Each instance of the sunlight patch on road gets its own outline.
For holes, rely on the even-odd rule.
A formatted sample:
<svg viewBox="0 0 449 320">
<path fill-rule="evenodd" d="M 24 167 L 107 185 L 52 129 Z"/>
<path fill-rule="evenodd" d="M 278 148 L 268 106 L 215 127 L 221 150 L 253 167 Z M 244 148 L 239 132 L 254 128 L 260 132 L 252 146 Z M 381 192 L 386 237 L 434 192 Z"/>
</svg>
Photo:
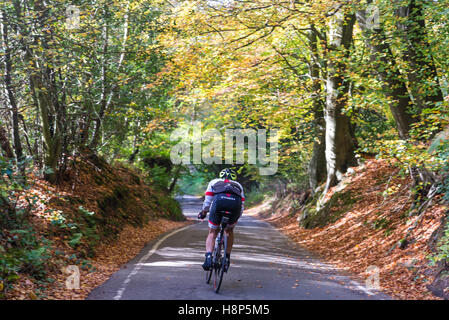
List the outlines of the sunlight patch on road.
<svg viewBox="0 0 449 320">
<path fill-rule="evenodd" d="M 204 254 L 203 250 L 200 250 L 193 248 L 182 247 L 178 248 L 169 247 L 165 247 L 158 250 L 157 255 L 163 257 L 183 257 L 204 258 Z"/>
<path fill-rule="evenodd" d="M 157 262 L 145 263 L 139 263 L 140 266 L 151 267 L 188 267 L 201 264 L 200 262 L 192 261 L 155 261 Z"/>
</svg>

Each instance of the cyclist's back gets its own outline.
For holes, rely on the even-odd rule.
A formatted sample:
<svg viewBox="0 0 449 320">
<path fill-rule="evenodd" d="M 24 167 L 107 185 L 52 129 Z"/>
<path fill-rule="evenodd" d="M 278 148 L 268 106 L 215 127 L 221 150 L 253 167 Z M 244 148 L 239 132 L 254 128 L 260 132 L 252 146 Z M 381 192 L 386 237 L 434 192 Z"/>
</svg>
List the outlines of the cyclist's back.
<svg viewBox="0 0 449 320">
<path fill-rule="evenodd" d="M 243 205 L 245 201 L 243 187 L 236 181 L 219 178 L 217 179 L 213 179 L 208 185 L 205 195 L 205 200 L 203 204 L 203 209 L 205 212 L 210 211 L 209 220 L 209 227 L 216 229 L 221 220 L 220 212 L 224 211 L 228 211 L 232 213 L 230 224 L 233 225 L 240 217 L 244 209 Z"/>
</svg>

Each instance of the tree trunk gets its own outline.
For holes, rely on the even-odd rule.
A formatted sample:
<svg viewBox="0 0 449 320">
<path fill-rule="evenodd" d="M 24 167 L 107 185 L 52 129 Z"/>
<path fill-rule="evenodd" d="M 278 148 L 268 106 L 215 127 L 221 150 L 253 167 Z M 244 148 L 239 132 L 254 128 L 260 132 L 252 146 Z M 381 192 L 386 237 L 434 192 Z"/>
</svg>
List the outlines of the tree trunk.
<svg viewBox="0 0 449 320">
<path fill-rule="evenodd" d="M 13 90 L 11 72 L 12 69 L 11 64 L 11 59 L 8 35 L 8 30 L 7 19 L 5 11 L 1 11 L 2 17 L 0 23 L 2 38 L 3 45 L 4 49 L 4 62 L 5 68 L 4 81 L 9 104 L 11 109 L 11 113 L 13 133 L 13 140 L 17 163 L 21 162 L 23 158 L 23 154 L 22 145 L 20 140 L 19 125 L 19 114 L 15 97 Z M 21 171 L 23 171 L 23 167 L 21 165 Z"/>
<path fill-rule="evenodd" d="M 48 92 L 45 87 L 39 76 L 31 76 L 35 89 L 37 92 L 37 96 L 39 107 L 44 145 L 44 177 L 49 181 L 53 183 L 56 182 L 56 177 L 58 169 L 58 163 L 61 151 L 61 137 L 60 126 L 56 123 L 59 121 L 54 122 L 53 116 L 50 114 L 50 110 L 54 108 L 51 104 L 51 97 L 48 96 Z"/>
<path fill-rule="evenodd" d="M 406 73 L 409 83 L 410 90 L 417 108 L 416 113 L 418 114 L 425 108 L 433 108 L 437 102 L 443 101 L 443 95 L 438 81 L 438 77 L 431 50 L 427 40 L 427 34 L 422 0 L 410 0 L 408 6 L 400 8 L 396 10 L 397 22 L 396 24 L 404 45 L 403 52 L 403 58 L 406 63 Z"/>
<path fill-rule="evenodd" d="M 102 124 L 105 115 L 110 106 L 111 102 L 116 90 L 118 87 L 118 83 L 113 84 L 109 90 L 109 94 L 107 98 L 105 81 L 106 81 L 105 75 L 106 65 L 106 56 L 108 40 L 108 32 L 107 17 L 105 14 L 105 24 L 104 35 L 105 41 L 103 50 L 104 54 L 104 58 L 102 68 L 102 80 L 103 84 L 102 91 L 102 96 L 100 110 L 97 118 L 95 122 L 95 126 L 92 140 L 90 144 L 90 149 L 94 150 L 100 141 L 101 136 Z M 124 18 L 124 22 L 122 44 L 122 52 L 119 57 L 117 69 L 117 72 L 120 71 L 125 56 L 127 39 L 128 39 L 129 20 L 129 7 L 130 3 L 128 1 Z"/>
<path fill-rule="evenodd" d="M 372 66 L 381 82 L 383 91 L 391 102 L 389 107 L 394 118 L 399 136 L 400 138 L 405 140 L 409 138 L 409 133 L 412 124 L 418 121 L 418 117 L 413 117 L 413 103 L 409 95 L 405 82 L 401 79 L 402 77 L 384 32 L 382 28 L 370 29 L 367 24 L 366 10 L 362 10 L 357 13 L 357 21 L 366 39 L 366 44 L 371 52 L 370 59 Z"/>
<path fill-rule="evenodd" d="M 311 189 L 313 194 L 320 183 L 326 180 L 327 172 L 325 150 L 326 150 L 325 143 L 325 128 L 319 123 L 315 124 L 320 128 L 316 128 L 316 140 L 313 146 L 312 157 L 308 167 L 309 183 Z M 324 123 L 324 121 L 319 121 Z"/>
<path fill-rule="evenodd" d="M 312 25 L 308 35 L 309 48 L 311 52 L 311 57 L 309 67 L 310 76 L 313 81 L 312 89 L 313 101 L 314 124 L 315 128 L 314 136 L 315 136 L 312 155 L 308 168 L 309 183 L 313 194 L 317 187 L 321 182 L 325 181 L 327 173 L 325 151 L 325 137 L 324 102 L 322 98 L 322 86 L 320 78 L 320 68 L 318 56 L 317 35 L 314 26 Z"/>
<path fill-rule="evenodd" d="M 181 165 L 178 165 L 173 175 L 173 178 L 168 188 L 168 192 L 171 193 L 172 193 L 176 185 L 177 181 L 179 178 L 182 167 Z"/>
<path fill-rule="evenodd" d="M 33 44 L 40 47 L 42 51 L 39 55 L 35 55 L 31 47 L 26 44 L 23 40 L 20 40 L 26 61 L 33 94 L 35 96 L 41 123 L 43 141 L 44 157 L 44 178 L 53 183 L 56 182 L 59 161 L 61 156 L 64 115 L 64 106 L 60 103 L 55 81 L 54 70 L 47 66 L 52 63 L 48 53 L 49 34 L 45 32 L 45 36 L 35 35 Z M 48 10 L 46 10 L 45 3 L 41 1 L 34 1 L 34 11 L 40 14 L 36 19 L 36 23 L 45 24 L 48 20 Z M 18 21 L 21 21 L 22 14 L 20 1 L 15 0 L 14 5 Z M 31 34 L 22 23 L 17 24 L 21 34 L 26 35 Z"/>
<path fill-rule="evenodd" d="M 35 155 L 34 160 L 35 165 L 40 169 L 38 170 L 42 169 L 43 161 L 43 155 L 44 153 L 42 149 L 43 145 L 42 143 L 39 143 L 39 139 L 35 139 L 33 146 L 34 154 Z M 36 92 L 35 90 L 33 81 L 31 76 L 28 76 L 28 81 L 33 102 L 36 111 L 38 115 L 40 110 Z M 34 130 L 38 130 L 40 126 L 39 122 L 39 117 L 36 117 L 34 121 Z"/>
<path fill-rule="evenodd" d="M 45 165 L 44 177 L 50 182 L 55 183 L 58 175 L 58 166 L 61 155 L 63 136 L 63 115 L 62 106 L 60 103 L 54 77 L 54 70 L 47 66 L 51 62 L 51 58 L 47 55 L 49 36 L 47 32 L 46 35 L 35 41 L 40 41 L 43 51 L 42 57 L 43 61 L 40 74 L 31 78 L 34 80 L 34 87 L 37 93 L 40 109 L 40 113 L 42 124 L 45 151 L 44 158 L 44 167 Z M 35 1 L 34 6 L 35 11 L 43 13 L 40 18 L 43 21 L 47 21 L 48 9 L 47 11 L 44 2 L 40 1 Z M 39 69 L 37 65 L 34 66 Z"/>
<path fill-rule="evenodd" d="M 11 147 L 6 130 L 1 124 L 0 126 L 0 145 L 5 157 L 9 159 L 13 159 L 14 158 L 14 154 Z"/>
<path fill-rule="evenodd" d="M 94 122 L 93 134 L 92 139 L 90 145 L 89 144 L 90 149 L 94 150 L 98 144 L 100 139 L 102 122 L 106 111 L 107 105 L 107 96 L 106 69 L 106 65 L 108 46 L 108 40 L 109 32 L 107 21 L 107 8 L 105 12 L 104 22 L 105 24 L 103 28 L 103 46 L 102 51 L 103 55 L 101 71 L 101 85 L 102 87 L 100 103 L 100 108 L 98 114 L 96 114 L 96 118 Z"/>
<path fill-rule="evenodd" d="M 325 191 L 334 186 L 342 179 L 342 175 L 346 172 L 349 167 L 357 165 L 354 151 L 355 151 L 354 140 L 350 126 L 350 120 L 348 116 L 342 113 L 347 104 L 349 85 L 348 81 L 344 76 L 347 66 L 346 61 L 349 56 L 349 50 L 351 43 L 355 16 L 344 12 L 344 9 L 340 9 L 334 16 L 330 28 L 328 48 L 328 65 L 327 88 L 326 107 L 325 111 L 326 131 L 326 147 L 327 179 Z"/>
</svg>

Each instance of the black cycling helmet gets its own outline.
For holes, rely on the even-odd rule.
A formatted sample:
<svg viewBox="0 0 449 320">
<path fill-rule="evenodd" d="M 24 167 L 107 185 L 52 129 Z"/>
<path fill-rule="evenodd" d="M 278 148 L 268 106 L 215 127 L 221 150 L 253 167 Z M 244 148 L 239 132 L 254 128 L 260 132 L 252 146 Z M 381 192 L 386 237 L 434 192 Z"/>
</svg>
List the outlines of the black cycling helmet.
<svg viewBox="0 0 449 320">
<path fill-rule="evenodd" d="M 232 169 L 224 169 L 220 172 L 219 177 L 223 179 L 228 179 L 235 180 L 237 179 L 237 175 L 235 171 Z"/>
</svg>

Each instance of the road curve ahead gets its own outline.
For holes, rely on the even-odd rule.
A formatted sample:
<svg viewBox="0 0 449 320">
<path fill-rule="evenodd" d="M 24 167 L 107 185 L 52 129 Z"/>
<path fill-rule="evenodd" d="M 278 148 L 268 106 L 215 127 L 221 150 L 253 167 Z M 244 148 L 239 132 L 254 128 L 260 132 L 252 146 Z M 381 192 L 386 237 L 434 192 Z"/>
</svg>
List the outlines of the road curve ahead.
<svg viewBox="0 0 449 320">
<path fill-rule="evenodd" d="M 219 294 L 213 293 L 212 286 L 205 283 L 205 275 L 201 267 L 204 260 L 205 240 L 207 233 L 207 222 L 198 223 L 163 235 L 146 246 L 138 256 L 113 275 L 108 281 L 91 292 L 88 299 L 143 300 L 197 300 L 202 299 L 211 300 L 218 299 L 261 300 L 268 299 L 272 300 L 337 299 L 390 299 L 385 294 L 367 291 L 364 285 L 337 271 L 291 241 L 269 224 L 250 217 L 243 216 L 235 229 L 235 243 L 231 259 L 230 271 L 224 275 L 223 283 Z M 195 217 L 201 206 L 201 198 L 185 197 L 181 201 L 184 214 L 189 217 Z"/>
</svg>

